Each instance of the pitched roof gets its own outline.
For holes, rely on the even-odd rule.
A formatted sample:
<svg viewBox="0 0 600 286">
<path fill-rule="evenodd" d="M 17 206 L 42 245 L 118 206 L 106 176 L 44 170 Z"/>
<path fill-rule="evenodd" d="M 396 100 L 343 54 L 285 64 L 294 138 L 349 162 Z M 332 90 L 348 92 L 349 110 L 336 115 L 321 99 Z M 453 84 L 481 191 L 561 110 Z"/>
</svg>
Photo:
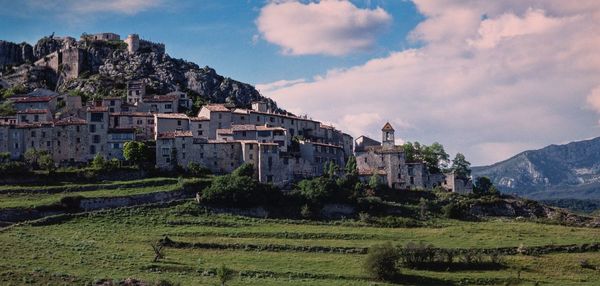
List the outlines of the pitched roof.
<svg viewBox="0 0 600 286">
<path fill-rule="evenodd" d="M 91 112 L 108 112 L 108 107 L 102 106 L 91 106 L 93 107 L 88 107 L 88 111 Z"/>
<path fill-rule="evenodd" d="M 171 102 L 177 100 L 179 97 L 176 95 L 153 95 L 155 96 L 151 96 L 145 97 L 143 98 L 143 102 Z"/>
<path fill-rule="evenodd" d="M 132 117 L 152 117 L 155 115 L 149 112 L 114 112 L 109 114 L 111 115 L 109 116 L 115 116 Z"/>
<path fill-rule="evenodd" d="M 230 110 L 223 104 L 208 104 L 204 106 L 207 109 L 212 112 L 229 112 Z"/>
<path fill-rule="evenodd" d="M 199 117 L 190 117 L 190 120 L 193 121 L 210 121 L 210 119 L 206 117 L 202 116 L 197 116 Z"/>
<path fill-rule="evenodd" d="M 159 113 L 154 115 L 158 118 L 173 119 L 189 119 L 189 118 L 186 114 L 180 113 Z"/>
<path fill-rule="evenodd" d="M 382 131 L 394 131 L 394 130 L 392 126 L 389 122 L 385 122 L 387 123 L 383 126 Z"/>
<path fill-rule="evenodd" d="M 55 98 L 55 96 L 28 96 L 24 97 L 14 97 L 10 99 L 15 103 L 22 103 L 41 102 L 48 102 Z"/>
<path fill-rule="evenodd" d="M 191 131 L 170 131 L 166 132 L 160 133 L 157 135 L 157 138 L 162 139 L 166 139 L 178 137 L 193 137 L 193 135 Z"/>
<path fill-rule="evenodd" d="M 47 109 L 26 109 L 22 111 L 17 111 L 17 114 L 45 114 L 51 112 Z"/>
<path fill-rule="evenodd" d="M 74 125 L 83 125 L 87 124 L 87 121 L 83 119 L 75 117 L 70 116 L 56 121 L 54 123 L 55 126 Z"/>
</svg>

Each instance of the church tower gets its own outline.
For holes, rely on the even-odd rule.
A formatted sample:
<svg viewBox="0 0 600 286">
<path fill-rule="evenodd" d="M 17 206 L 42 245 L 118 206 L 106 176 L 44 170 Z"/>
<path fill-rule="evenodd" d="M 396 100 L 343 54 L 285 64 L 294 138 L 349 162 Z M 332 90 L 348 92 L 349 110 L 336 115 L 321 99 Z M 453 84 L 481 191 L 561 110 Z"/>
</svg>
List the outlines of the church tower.
<svg viewBox="0 0 600 286">
<path fill-rule="evenodd" d="M 388 122 L 383 126 L 382 131 L 382 146 L 393 146 L 395 145 L 394 132 L 395 131 L 389 122 Z"/>
</svg>

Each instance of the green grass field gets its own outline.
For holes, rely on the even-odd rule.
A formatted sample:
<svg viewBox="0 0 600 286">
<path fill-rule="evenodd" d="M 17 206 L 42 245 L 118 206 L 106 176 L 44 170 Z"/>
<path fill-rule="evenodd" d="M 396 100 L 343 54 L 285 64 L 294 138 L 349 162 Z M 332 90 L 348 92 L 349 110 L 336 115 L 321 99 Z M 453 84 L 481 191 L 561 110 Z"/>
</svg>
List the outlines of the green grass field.
<svg viewBox="0 0 600 286">
<path fill-rule="evenodd" d="M 80 196 L 88 198 L 105 197 L 114 197 L 175 190 L 180 187 L 177 179 L 165 178 L 153 178 L 148 179 L 108 183 L 104 184 L 91 185 L 67 184 L 63 185 L 42 187 L 34 186 L 8 186 L 0 187 L 0 208 L 25 208 L 51 204 L 59 202 L 62 197 L 69 196 Z M 82 191 L 68 191 L 73 189 L 90 187 L 94 187 L 88 190 Z M 136 186 L 147 184 L 150 186 L 136 187 Z M 27 190 L 31 187 L 31 191 Z"/>
<path fill-rule="evenodd" d="M 25 224 L 12 226 L 0 232 L 0 285 L 56 285 L 69 284 L 84 285 L 103 278 L 123 279 L 130 277 L 150 281 L 165 279 L 185 285 L 218 285 L 217 279 L 207 271 L 223 264 L 241 274 L 226 285 L 387 285 L 372 280 L 362 268 L 365 255 L 327 252 L 222 250 L 196 248 L 190 249 L 166 248 L 166 259 L 152 263 L 154 257 L 150 244 L 165 236 L 177 241 L 246 245 L 278 245 L 352 247 L 366 247 L 385 242 L 403 245 L 409 242 L 423 241 L 445 248 L 483 248 L 505 246 L 537 246 L 551 244 L 575 244 L 600 242 L 600 229 L 580 228 L 500 220 L 481 222 L 465 222 L 453 220 L 435 220 L 431 227 L 411 228 L 381 228 L 366 226 L 356 221 L 318 222 L 252 218 L 213 214 L 190 215 L 188 210 L 195 205 L 188 203 L 162 208 L 143 207 L 120 209 L 80 215 L 58 224 L 38 226 Z M 503 285 L 520 275 L 522 279 L 519 285 L 533 285 L 538 282 L 542 285 L 600 285 L 600 271 L 580 267 L 580 261 L 585 259 L 600 269 L 600 252 L 570 254 L 558 253 L 539 256 L 505 256 L 505 269 L 480 271 L 433 271 L 400 269 L 407 285 L 441 285 L 445 284 L 464 285 L 480 284 L 489 285 Z"/>
</svg>

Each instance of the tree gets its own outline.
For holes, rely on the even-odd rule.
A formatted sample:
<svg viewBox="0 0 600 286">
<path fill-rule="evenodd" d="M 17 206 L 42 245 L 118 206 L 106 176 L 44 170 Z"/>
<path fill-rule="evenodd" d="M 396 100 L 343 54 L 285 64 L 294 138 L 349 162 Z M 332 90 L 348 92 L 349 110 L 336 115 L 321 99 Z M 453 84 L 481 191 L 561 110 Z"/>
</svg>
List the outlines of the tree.
<svg viewBox="0 0 600 286">
<path fill-rule="evenodd" d="M 443 145 L 435 141 L 432 145 L 428 146 L 424 146 L 422 150 L 422 157 L 428 168 L 431 173 L 438 173 L 442 171 L 442 169 L 446 168 L 449 161 L 449 155 L 445 151 Z"/>
<path fill-rule="evenodd" d="M 248 177 L 253 178 L 255 172 L 253 164 L 249 163 L 244 163 L 241 165 L 232 172 L 232 175 L 237 176 L 244 176 Z"/>
<path fill-rule="evenodd" d="M 159 241 L 150 244 L 152 248 L 155 255 L 153 261 L 153 262 L 157 262 L 165 257 L 164 250 L 164 245 Z"/>
<path fill-rule="evenodd" d="M 124 144 L 123 153 L 126 160 L 131 162 L 135 164 L 139 167 L 141 167 L 143 163 L 147 162 L 148 157 L 147 153 L 148 153 L 147 147 L 145 143 L 136 141 L 129 141 Z"/>
<path fill-rule="evenodd" d="M 321 202 L 327 199 L 331 196 L 332 191 L 336 186 L 335 182 L 329 178 L 323 177 L 319 177 L 312 179 L 306 179 L 299 182 L 298 186 L 300 190 L 300 194 L 306 199 L 315 203 Z"/>
<path fill-rule="evenodd" d="M 235 272 L 231 269 L 227 268 L 223 263 L 217 270 L 216 272 L 217 276 L 218 279 L 221 284 L 221 286 L 225 286 L 226 282 L 227 282 L 233 279 L 235 275 Z"/>
<path fill-rule="evenodd" d="M 452 170 L 457 177 L 460 178 L 465 179 L 469 177 L 471 173 L 471 171 L 470 167 L 471 163 L 466 160 L 465 156 L 461 153 L 457 153 L 452 161 Z"/>
<path fill-rule="evenodd" d="M 494 191 L 495 189 L 492 182 L 488 177 L 484 176 L 483 177 L 479 177 L 475 180 L 475 184 L 473 192 L 478 195 L 481 195 L 490 194 L 490 190 Z"/>
<path fill-rule="evenodd" d="M 31 169 L 34 169 L 38 167 L 39 152 L 34 149 L 29 149 L 24 153 L 23 157 L 25 161 Z"/>
<path fill-rule="evenodd" d="M 104 169 L 106 165 L 106 162 L 104 158 L 101 154 L 99 154 L 99 153 L 95 155 L 91 163 L 91 167 L 95 169 Z"/>
<path fill-rule="evenodd" d="M 345 172 L 346 176 L 356 176 L 358 173 L 357 164 L 355 156 L 351 155 L 350 155 L 347 162 L 346 163 L 345 168 Z"/>
<path fill-rule="evenodd" d="M 376 190 L 379 186 L 380 185 L 380 181 L 378 173 L 374 170 L 372 175 L 369 180 L 368 185 L 372 190 Z"/>
<path fill-rule="evenodd" d="M 376 245 L 369 248 L 368 254 L 364 263 L 364 267 L 367 273 L 368 273 L 374 278 L 380 280 L 393 280 L 399 273 L 397 265 L 400 258 L 400 254 L 397 248 L 388 243 L 383 245 Z"/>
<path fill-rule="evenodd" d="M 52 156 L 46 153 L 40 156 L 38 162 L 39 160 L 39 165 L 42 169 L 47 171 L 50 172 L 54 171 L 55 167 L 55 164 L 53 159 Z"/>
<path fill-rule="evenodd" d="M 9 162 L 10 161 L 10 157 L 11 157 L 9 152 L 0 152 L 0 164 L 4 164 Z"/>
</svg>

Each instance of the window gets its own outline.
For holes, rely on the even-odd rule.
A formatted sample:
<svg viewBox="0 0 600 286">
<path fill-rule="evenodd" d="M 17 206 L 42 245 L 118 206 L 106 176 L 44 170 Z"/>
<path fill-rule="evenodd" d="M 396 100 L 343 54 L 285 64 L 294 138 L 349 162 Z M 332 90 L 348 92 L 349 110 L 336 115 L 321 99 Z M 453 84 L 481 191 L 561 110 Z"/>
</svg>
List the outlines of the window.
<svg viewBox="0 0 600 286">
<path fill-rule="evenodd" d="M 139 125 L 142 125 L 143 124 L 143 120 L 139 119 L 135 122 Z"/>
<path fill-rule="evenodd" d="M 104 117 L 102 113 L 92 113 L 91 116 L 91 121 L 94 122 L 103 122 L 103 117 Z"/>
<path fill-rule="evenodd" d="M 257 120 L 255 121 L 260 122 L 260 116 L 257 116 L 256 118 Z"/>
<path fill-rule="evenodd" d="M 113 113 L 114 111 L 115 113 L 115 109 L 111 107 L 110 109 L 109 107 L 109 112 Z"/>
<path fill-rule="evenodd" d="M 110 100 L 110 105 L 113 106 L 115 105 L 115 100 Z"/>
<path fill-rule="evenodd" d="M 164 157 L 169 157 L 170 155 L 170 148 L 166 147 L 163 147 L 161 150 L 163 158 Z"/>
<path fill-rule="evenodd" d="M 272 122 L 274 122 L 274 117 L 270 117 L 269 121 Z"/>
<path fill-rule="evenodd" d="M 80 126 L 76 126 L 76 132 L 80 132 Z"/>
<path fill-rule="evenodd" d="M 153 122 L 154 124 L 153 119 L 148 119 L 147 122 L 147 124 L 153 124 Z"/>
<path fill-rule="evenodd" d="M 172 104 L 165 104 L 165 109 L 172 109 Z"/>
<path fill-rule="evenodd" d="M 33 130 L 31 132 L 31 137 L 36 137 L 36 132 L 37 131 Z"/>
<path fill-rule="evenodd" d="M 414 183 L 414 177 L 410 177 L 410 184 L 413 185 Z"/>
<path fill-rule="evenodd" d="M 198 129 L 202 129 L 202 125 L 200 122 L 198 125 Z"/>
<path fill-rule="evenodd" d="M 90 133 L 95 133 L 96 131 L 96 126 L 94 124 L 90 124 L 89 129 Z M 60 132 L 59 135 L 60 137 Z"/>
<path fill-rule="evenodd" d="M 242 115 L 240 118 L 241 121 L 244 121 L 245 119 L 244 115 L 243 117 Z"/>
<path fill-rule="evenodd" d="M 253 144 L 249 144 L 249 150 L 253 150 L 253 146 L 255 146 Z"/>
<path fill-rule="evenodd" d="M 367 157 L 365 157 L 364 160 L 365 163 L 367 163 Z"/>
<path fill-rule="evenodd" d="M 34 122 L 38 122 L 39 120 L 39 115 L 34 115 Z"/>
<path fill-rule="evenodd" d="M 100 143 L 100 135 L 93 135 L 93 143 Z"/>
<path fill-rule="evenodd" d="M 96 149 L 94 145 L 91 145 L 90 148 L 90 154 L 95 154 L 96 153 Z"/>
<path fill-rule="evenodd" d="M 181 120 L 177 120 L 177 125 L 179 126 L 183 125 L 182 124 Z"/>
<path fill-rule="evenodd" d="M 50 141 L 47 141 L 46 144 L 47 147 L 50 147 L 51 143 Z"/>
<path fill-rule="evenodd" d="M 201 129 L 199 132 L 198 130 L 198 135 L 201 136 L 203 135 L 203 131 Z"/>
<path fill-rule="evenodd" d="M 184 142 L 182 145 L 182 149 L 185 149 L 186 146 Z"/>
<path fill-rule="evenodd" d="M 222 114 L 219 113 L 218 116 L 219 119 L 222 119 Z"/>
<path fill-rule="evenodd" d="M 21 116 L 21 121 L 26 122 L 27 122 L 27 118 L 26 120 L 27 117 L 24 115 Z"/>
<path fill-rule="evenodd" d="M 113 149 L 119 149 L 120 148 L 119 143 L 113 143 Z"/>
<path fill-rule="evenodd" d="M 253 160 L 253 154 L 249 154 L 249 159 L 252 160 Z"/>
<path fill-rule="evenodd" d="M 80 141 L 80 138 L 76 138 L 76 143 L 80 143 L 81 139 Z"/>
<path fill-rule="evenodd" d="M 243 131 L 242 134 L 243 137 L 246 137 L 247 135 L 246 131 Z"/>
</svg>

